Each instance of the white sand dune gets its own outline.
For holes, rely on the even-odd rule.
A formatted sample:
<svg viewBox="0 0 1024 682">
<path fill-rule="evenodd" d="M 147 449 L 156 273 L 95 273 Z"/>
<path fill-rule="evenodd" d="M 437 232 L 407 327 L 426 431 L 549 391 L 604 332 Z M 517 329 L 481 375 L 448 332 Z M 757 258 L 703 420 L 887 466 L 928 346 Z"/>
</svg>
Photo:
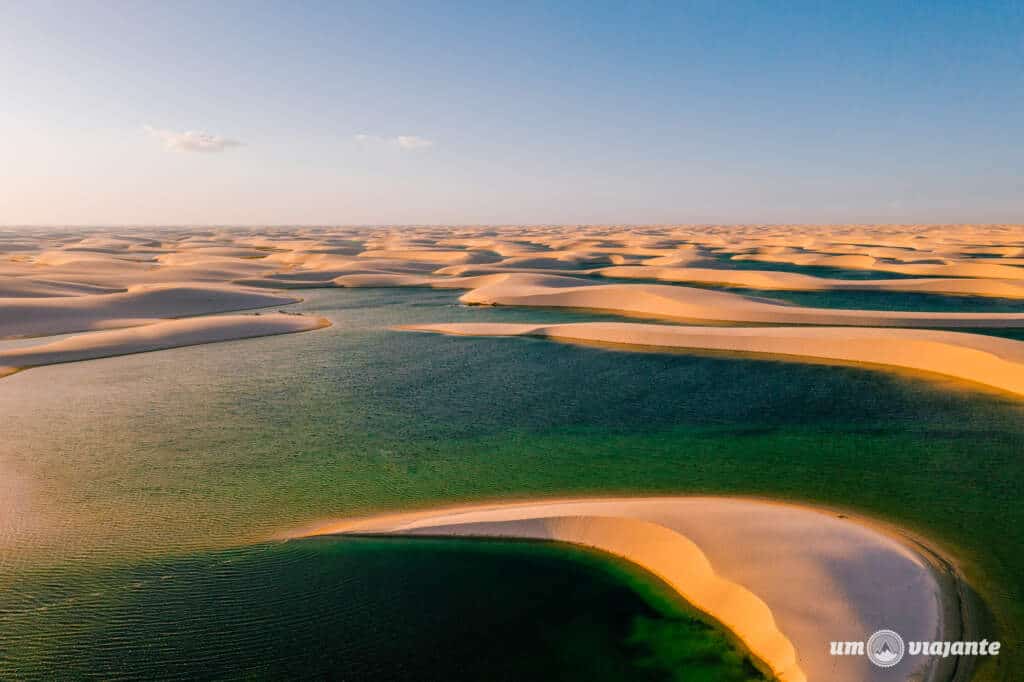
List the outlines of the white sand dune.
<svg viewBox="0 0 1024 682">
<path fill-rule="evenodd" d="M 1024 243 L 1021 226 L 824 226 L 703 225 L 697 226 L 563 226 L 187 229 L 136 230 L 139 234 L 68 229 L 40 230 L 25 234 L 0 233 L 0 274 L 6 274 L 14 258 L 21 258 L 22 272 L 120 274 L 122 282 L 90 282 L 106 286 L 190 280 L 180 268 L 236 270 L 239 276 L 275 278 L 291 271 L 307 271 L 310 281 L 332 279 L 314 273 L 334 270 L 335 276 L 364 273 L 462 275 L 482 272 L 458 272 L 458 268 L 494 268 L 493 272 L 555 271 L 594 266 L 625 277 L 629 268 L 663 268 L 662 273 L 648 272 L 669 281 L 711 281 L 698 265 L 728 258 L 812 266 L 887 270 L 929 279 L 980 279 L 1018 281 L 1024 278 Z"/>
<path fill-rule="evenodd" d="M 829 641 L 859 641 L 883 626 L 901 632 L 906 639 L 937 639 L 960 636 L 952 579 L 935 557 L 920 553 L 914 543 L 875 526 L 806 507 L 735 498 L 695 497 L 564 499 L 560 500 L 478 505 L 326 523 L 307 534 L 341 533 L 535 538 L 561 541 L 599 549 L 626 559 L 657 575 L 687 601 L 732 632 L 762 665 L 783 681 L 824 680 L 831 682 L 861 682 L 946 679 L 953 661 L 921 656 L 906 658 L 899 666 L 886 670 L 874 667 L 865 657 L 834 657 L 829 654 Z"/>
<path fill-rule="evenodd" d="M 592 270 L 587 273 L 611 278 L 659 280 L 669 282 L 685 282 L 773 290 L 806 291 L 852 290 L 945 294 L 949 295 L 994 297 L 1019 299 L 1024 297 L 1024 281 L 1008 279 L 928 278 L 868 280 L 824 278 L 800 273 L 762 270 L 732 270 L 717 268 L 654 267 L 645 266 L 619 266 Z"/>
<path fill-rule="evenodd" d="M 1024 268 L 998 263 L 958 262 L 923 263 L 894 263 L 884 262 L 870 256 L 846 255 L 842 256 L 798 253 L 800 254 L 766 254 L 738 255 L 733 258 L 739 260 L 785 263 L 804 266 L 825 267 L 860 270 L 870 270 L 917 276 L 1001 278 L 1020 280 L 1024 278 Z"/>
<path fill-rule="evenodd" d="M 486 252 L 476 252 L 464 250 L 418 249 L 369 249 L 360 254 L 360 258 L 399 260 L 444 265 L 459 263 L 473 262 L 483 260 L 493 260 L 492 255 Z"/>
<path fill-rule="evenodd" d="M 147 324 L 162 318 L 181 317 L 283 305 L 293 303 L 299 299 L 261 291 L 246 290 L 227 285 L 192 284 L 188 285 L 143 285 L 132 287 L 122 293 L 65 297 L 0 299 L 0 337 L 35 336 Z"/>
<path fill-rule="evenodd" d="M 7 298 L 30 298 L 76 296 L 86 294 L 115 293 L 123 290 L 116 288 L 104 287 L 82 283 L 0 275 L 0 300 Z"/>
<path fill-rule="evenodd" d="M 0 338 L 46 335 L 149 324 L 164 319 L 283 305 L 298 300 L 274 289 L 401 286 L 466 289 L 460 300 L 468 304 L 587 308 L 680 322 L 739 324 L 935 328 L 1024 327 L 1024 313 L 970 313 L 970 298 L 963 301 L 964 312 L 901 312 L 815 308 L 784 304 L 728 292 L 681 286 L 687 282 L 775 290 L 825 291 L 854 289 L 1022 299 L 1024 295 L 1024 228 L 1018 225 L 898 226 L 834 225 L 554 226 L 203 228 L 76 229 L 0 230 Z M 880 354 L 897 366 L 963 364 L 959 373 L 988 381 L 997 370 L 989 359 L 974 365 L 965 348 L 942 341 L 961 355 L 943 355 L 943 360 L 913 358 L 919 337 L 888 340 L 885 353 L 833 352 L 846 341 L 802 340 L 751 341 L 750 332 L 721 330 L 712 341 L 674 338 L 665 343 L 705 343 L 715 348 L 774 352 L 864 362 Z M 795 272 L 727 269 L 739 260 L 897 272 L 914 278 L 857 280 Z M 580 279 L 581 274 L 619 279 L 653 279 L 676 284 Z M 998 385 L 1015 385 L 1012 371 Z M 632 332 L 612 335 L 632 343 Z M 893 347 L 908 342 L 900 354 Z"/>
<path fill-rule="evenodd" d="M 827 278 L 801 273 L 766 270 L 738 270 L 723 268 L 654 265 L 647 263 L 571 269 L 562 261 L 541 267 L 525 263 L 511 267 L 504 263 L 492 264 L 472 264 L 448 266 L 434 270 L 433 275 L 460 277 L 490 274 L 533 274 L 575 276 L 598 276 L 612 279 L 654 280 L 668 282 L 782 291 L 869 291 L 932 294 L 955 296 L 1018 299 L 1024 298 L 1024 280 L 988 278 L 946 277 L 926 277 L 879 279 L 849 279 Z"/>
<path fill-rule="evenodd" d="M 270 313 L 265 314 L 231 315 L 200 317 L 163 321 L 132 328 L 92 332 L 36 345 L 0 351 L 0 377 L 18 370 L 38 366 L 100 358 L 224 341 L 313 330 L 330 325 L 327 319 L 294 314 Z"/>
<path fill-rule="evenodd" d="M 332 281 L 334 285 L 345 287 L 426 287 L 442 289 L 473 289 L 502 281 L 507 276 L 502 274 L 486 275 L 478 275 L 462 277 L 440 277 L 416 275 L 407 275 L 383 273 L 365 273 L 339 276 Z"/>
<path fill-rule="evenodd" d="M 1024 313 L 949 313 L 881 311 L 816 308 L 771 303 L 728 292 L 660 284 L 592 284 L 575 278 L 518 273 L 491 280 L 462 296 L 460 300 L 469 304 L 582 308 L 605 310 L 670 319 L 752 323 L 918 327 L 1024 327 Z"/>
<path fill-rule="evenodd" d="M 852 362 L 935 373 L 982 384 L 1024 397 L 1024 342 L 978 334 L 928 330 L 841 327 L 715 327 L 606 322 L 588 322 L 550 325 L 486 323 L 425 324 L 400 327 L 404 330 L 475 336 L 536 336 L 571 342 L 602 343 L 654 348 L 728 351 Z"/>
</svg>

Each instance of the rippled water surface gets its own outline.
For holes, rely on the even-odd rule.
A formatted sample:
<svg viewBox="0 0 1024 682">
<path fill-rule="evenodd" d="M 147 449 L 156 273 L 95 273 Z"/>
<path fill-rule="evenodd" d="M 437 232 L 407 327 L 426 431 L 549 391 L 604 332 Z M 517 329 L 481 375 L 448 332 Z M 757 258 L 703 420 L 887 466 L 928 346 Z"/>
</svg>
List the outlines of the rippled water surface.
<svg viewBox="0 0 1024 682">
<path fill-rule="evenodd" d="M 236 636 L 252 665 L 294 665 L 279 652 L 262 660 L 251 647 L 318 651 L 359 625 L 351 614 L 320 631 L 309 630 L 310 613 L 371 592 L 379 609 L 402 611 L 412 592 L 389 592 L 369 578 L 378 559 L 410 573 L 388 585 L 433 571 L 461 571 L 477 562 L 470 549 L 387 548 L 341 542 L 265 544 L 284 531 L 345 515 L 496 497 L 645 491 L 740 493 L 833 503 L 880 515 L 924 532 L 956 549 L 1002 623 L 1021 625 L 1023 573 L 1024 406 L 1016 400 L 947 380 L 844 367 L 668 353 L 629 353 L 520 338 L 463 338 L 391 331 L 393 324 L 450 321 L 573 321 L 605 318 L 584 313 L 459 307 L 454 291 L 398 290 L 310 290 L 297 309 L 329 316 L 335 325 L 317 332 L 225 343 L 34 369 L 0 380 L 0 664 L 39 671 L 58 661 L 110 673 L 133 660 L 189 656 L 216 666 Z M 579 561 L 547 557 L 508 589 L 507 603 L 538 603 L 522 597 L 564 572 L 582 571 Z M 271 585 L 318 586 L 294 593 L 294 608 L 263 609 L 253 622 L 270 623 L 274 638 L 253 640 L 246 624 Z M 590 571 L 581 589 L 613 590 L 613 582 Z M 647 608 L 628 590 L 620 594 L 631 619 Z M 550 608 L 565 614 L 579 603 L 548 598 Z M 502 550 L 507 561 L 534 561 L 514 547 Z M 612 607 L 592 622 L 625 623 Z M 138 621 L 148 625 L 135 641 L 126 635 Z M 233 595 L 259 584 L 241 602 Z M 195 630 L 195 617 L 213 629 Z M 358 645 L 338 641 L 342 653 Z"/>
</svg>

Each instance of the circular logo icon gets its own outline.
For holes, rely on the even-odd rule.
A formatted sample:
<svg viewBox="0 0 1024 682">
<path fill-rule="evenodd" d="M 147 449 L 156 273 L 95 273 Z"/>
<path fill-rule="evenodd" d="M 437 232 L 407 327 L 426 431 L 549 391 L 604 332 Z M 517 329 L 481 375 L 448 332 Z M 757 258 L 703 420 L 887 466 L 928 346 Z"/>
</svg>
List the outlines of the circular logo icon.
<svg viewBox="0 0 1024 682">
<path fill-rule="evenodd" d="M 905 646 L 902 637 L 897 633 L 891 630 L 883 629 L 872 634 L 866 642 L 866 655 L 873 664 L 879 667 L 888 668 L 896 665 L 901 661 L 905 653 Z"/>
</svg>

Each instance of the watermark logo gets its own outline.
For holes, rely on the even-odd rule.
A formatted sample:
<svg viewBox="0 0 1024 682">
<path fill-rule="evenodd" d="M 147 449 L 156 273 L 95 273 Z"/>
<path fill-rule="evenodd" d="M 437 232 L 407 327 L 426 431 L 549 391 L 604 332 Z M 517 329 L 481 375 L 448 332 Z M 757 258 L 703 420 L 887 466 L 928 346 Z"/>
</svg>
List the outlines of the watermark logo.
<svg viewBox="0 0 1024 682">
<path fill-rule="evenodd" d="M 897 632 L 887 629 L 875 631 L 866 641 L 831 641 L 830 646 L 830 654 L 834 656 L 866 656 L 876 667 L 887 668 L 895 666 L 908 654 L 912 656 L 926 655 L 936 657 L 963 656 L 994 656 L 999 654 L 1002 642 L 985 640 L 975 641 L 912 641 L 907 644 Z"/>
<path fill-rule="evenodd" d="M 902 637 L 897 633 L 891 630 L 883 629 L 872 634 L 866 642 L 866 654 L 869 660 L 878 667 L 887 668 L 894 666 L 901 661 L 905 653 L 905 646 Z"/>
</svg>

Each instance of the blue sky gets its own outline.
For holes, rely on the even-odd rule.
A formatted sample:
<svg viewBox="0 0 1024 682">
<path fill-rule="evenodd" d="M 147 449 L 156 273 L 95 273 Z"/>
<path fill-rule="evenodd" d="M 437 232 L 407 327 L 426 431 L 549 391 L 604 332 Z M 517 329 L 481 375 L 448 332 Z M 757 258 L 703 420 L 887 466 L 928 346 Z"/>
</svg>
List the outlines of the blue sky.
<svg viewBox="0 0 1024 682">
<path fill-rule="evenodd" d="M 1024 2 L 692 3 L 176 3 L 0 2 L 0 224 L 735 222 L 1023 222 L 1024 211 Z"/>
</svg>

